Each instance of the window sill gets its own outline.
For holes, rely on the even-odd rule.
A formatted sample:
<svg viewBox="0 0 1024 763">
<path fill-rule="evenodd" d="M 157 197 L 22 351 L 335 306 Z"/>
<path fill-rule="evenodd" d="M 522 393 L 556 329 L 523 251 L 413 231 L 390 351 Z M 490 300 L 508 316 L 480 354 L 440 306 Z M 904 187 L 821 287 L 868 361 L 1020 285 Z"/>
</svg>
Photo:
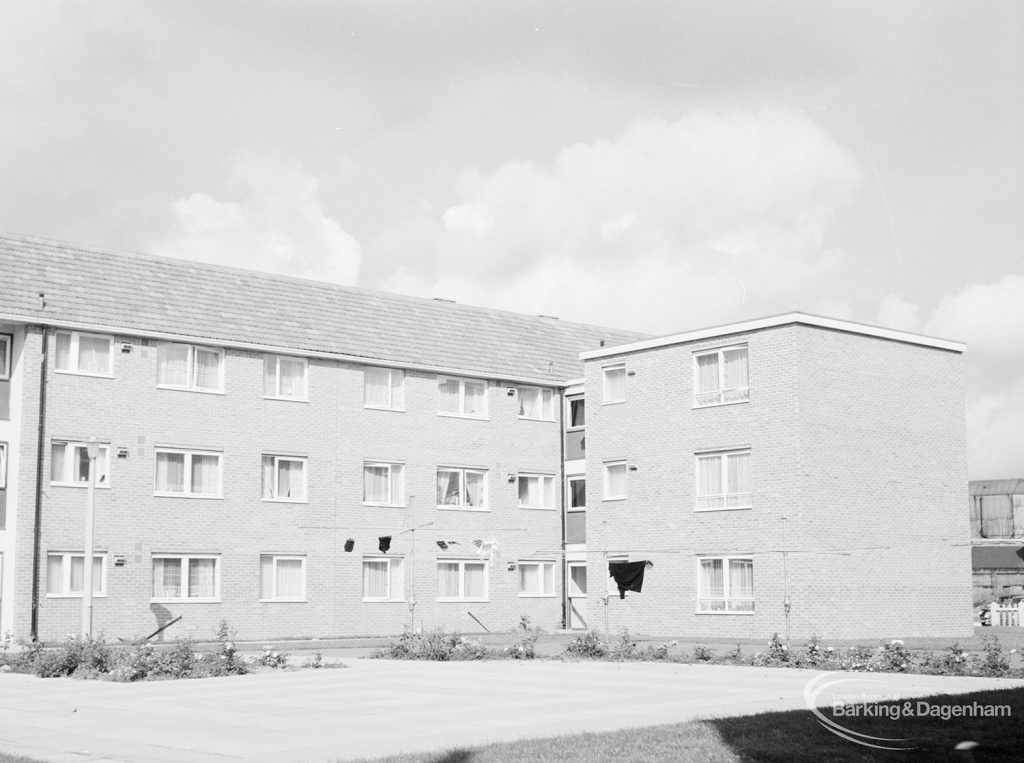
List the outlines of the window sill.
<svg viewBox="0 0 1024 763">
<path fill-rule="evenodd" d="M 394 599 L 374 598 L 370 598 L 364 597 L 360 600 L 364 603 L 396 604 L 404 603 L 407 600 L 403 599 Z"/>
<path fill-rule="evenodd" d="M 623 404 L 627 401 L 624 399 L 620 399 L 622 400 L 603 401 L 600 405 L 604 406 L 611 405 Z"/>
<path fill-rule="evenodd" d="M 434 600 L 438 603 L 464 603 L 468 602 L 483 603 L 490 603 L 490 598 L 437 598 Z"/>
<path fill-rule="evenodd" d="M 523 593 L 521 592 L 517 595 L 521 598 L 555 598 L 555 593 L 547 594 L 537 594 Z"/>
<path fill-rule="evenodd" d="M 275 396 L 271 396 L 263 395 L 263 400 L 274 401 L 308 403 L 310 402 L 308 397 L 297 397 Z"/>
<path fill-rule="evenodd" d="M 47 593 L 44 598 L 51 599 L 82 599 L 84 594 L 78 593 L 60 593 L 62 594 Z M 97 593 L 93 593 L 93 598 L 107 598 L 109 594 L 105 593 Z"/>
<path fill-rule="evenodd" d="M 448 412 L 438 411 L 436 415 L 444 417 L 486 421 L 489 420 L 489 416 L 485 415 L 471 415 Z"/>
<path fill-rule="evenodd" d="M 712 408 L 749 403 L 751 399 L 747 398 L 747 399 L 723 402 L 700 404 L 694 403 L 692 406 L 692 410 L 707 408 Z"/>
<path fill-rule="evenodd" d="M 539 511 L 543 511 L 552 512 L 557 511 L 557 507 L 531 506 L 527 506 L 519 505 L 518 508 L 522 510 Z"/>
<path fill-rule="evenodd" d="M 154 492 L 154 497 L 179 498 L 194 500 L 224 500 L 224 495 L 200 494 L 183 493 L 171 492 Z"/>
<path fill-rule="evenodd" d="M 259 603 L 308 603 L 308 600 L 304 598 L 300 599 L 258 599 Z"/>
<path fill-rule="evenodd" d="M 491 509 L 486 507 L 471 507 L 447 505 L 438 505 L 437 510 L 470 512 L 485 513 L 490 513 Z"/>
<path fill-rule="evenodd" d="M 282 498 L 261 498 L 261 502 L 268 503 L 304 504 L 308 504 L 309 502 L 307 498 L 296 499 Z"/>
<path fill-rule="evenodd" d="M 555 418 L 543 418 L 531 417 L 519 415 L 517 418 L 524 421 L 535 421 L 547 423 L 555 423 Z"/>
<path fill-rule="evenodd" d="M 63 374 L 75 376 L 84 376 L 96 378 L 115 379 L 114 375 L 111 373 L 106 373 L 82 371 L 66 369 L 54 369 L 54 374 Z"/>
<path fill-rule="evenodd" d="M 165 385 L 158 384 L 155 388 L 163 390 L 176 391 L 203 394 L 221 395 L 222 396 L 227 394 L 222 390 L 211 390 Z"/>
<path fill-rule="evenodd" d="M 364 409 L 369 410 L 400 412 L 404 413 L 408 411 L 404 408 L 397 408 L 393 407 L 379 406 L 364 404 Z"/>
<path fill-rule="evenodd" d="M 695 508 L 694 513 L 712 513 L 719 512 L 740 511 L 751 510 L 753 505 L 747 505 L 745 506 L 726 507 L 706 508 Z"/>
<path fill-rule="evenodd" d="M 365 507 L 380 508 L 395 508 L 402 509 L 407 508 L 407 504 L 400 504 L 377 502 L 370 502 L 364 501 L 363 504 Z"/>
<path fill-rule="evenodd" d="M 189 604 L 222 603 L 220 598 L 180 598 L 151 598 L 150 602 L 152 603 L 169 604 Z"/>
<path fill-rule="evenodd" d="M 580 507 L 567 507 L 566 510 L 567 513 L 586 513 L 586 509 L 585 505 Z"/>
<path fill-rule="evenodd" d="M 624 496 L 607 496 L 602 499 L 604 502 L 628 500 L 628 496 L 622 495 Z"/>
<path fill-rule="evenodd" d="M 756 613 L 753 611 L 707 611 L 697 610 L 693 613 L 696 615 L 729 616 L 735 615 L 742 616 L 752 616 Z"/>
<path fill-rule="evenodd" d="M 89 486 L 88 480 L 83 482 L 50 482 L 50 487 L 84 488 L 88 488 Z M 110 485 L 106 483 L 97 483 L 95 486 L 96 489 L 106 490 L 110 490 Z"/>
</svg>

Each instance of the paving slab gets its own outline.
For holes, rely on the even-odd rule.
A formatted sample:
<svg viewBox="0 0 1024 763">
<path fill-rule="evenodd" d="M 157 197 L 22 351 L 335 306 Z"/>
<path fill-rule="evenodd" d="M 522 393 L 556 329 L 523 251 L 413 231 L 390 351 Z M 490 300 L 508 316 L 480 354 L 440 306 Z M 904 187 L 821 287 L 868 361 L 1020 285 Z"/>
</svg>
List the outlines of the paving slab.
<svg viewBox="0 0 1024 763">
<path fill-rule="evenodd" d="M 806 708 L 805 688 L 821 671 L 682 664 L 530 661 L 432 663 L 382 660 L 344 660 L 348 668 L 283 672 L 195 680 L 119 683 L 0 674 L 0 751 L 63 763 L 99 761 L 165 762 L 196 761 L 334 761 L 591 731 L 601 731 L 768 711 Z M 1024 681 L 897 674 L 839 674 L 845 694 L 908 698 L 940 693 L 954 694 L 996 688 L 1024 687 Z M 820 705 L 833 701 L 827 692 L 817 697 Z"/>
</svg>

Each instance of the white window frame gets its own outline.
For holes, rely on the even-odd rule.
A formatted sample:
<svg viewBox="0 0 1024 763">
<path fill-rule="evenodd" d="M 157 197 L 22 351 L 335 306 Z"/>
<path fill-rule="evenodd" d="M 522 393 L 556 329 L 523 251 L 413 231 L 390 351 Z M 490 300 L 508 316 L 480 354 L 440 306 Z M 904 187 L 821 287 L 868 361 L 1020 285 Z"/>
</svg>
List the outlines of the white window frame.
<svg viewBox="0 0 1024 763">
<path fill-rule="evenodd" d="M 546 421 L 555 422 L 556 401 L 557 397 L 556 391 L 550 388 L 531 386 L 519 386 L 517 392 L 519 403 L 519 411 L 518 418 L 525 420 Z M 540 398 L 539 402 L 540 416 L 529 416 L 524 414 L 523 397 L 527 394 L 537 394 Z M 547 398 L 546 404 L 545 397 Z"/>
<path fill-rule="evenodd" d="M 12 373 L 11 365 L 12 361 L 13 334 L 0 333 L 0 381 L 9 381 Z"/>
<path fill-rule="evenodd" d="M 456 558 L 438 558 L 437 563 L 437 573 L 441 564 L 449 565 L 454 564 L 459 564 L 459 595 L 455 597 L 442 597 L 439 589 L 437 593 L 436 602 L 465 602 L 469 601 L 482 602 L 490 601 L 489 593 L 490 564 L 488 560 Z M 466 585 L 466 564 L 483 565 L 484 593 L 482 597 L 470 597 L 465 595 Z"/>
<path fill-rule="evenodd" d="M 364 408 L 375 410 L 405 411 L 405 372 L 401 369 L 385 367 L 365 367 L 364 372 Z M 388 373 L 387 387 L 389 400 L 387 405 L 377 405 L 369 402 L 367 393 L 368 385 L 368 377 L 369 373 Z"/>
<path fill-rule="evenodd" d="M 88 479 L 79 481 L 71 479 L 75 471 L 75 466 L 78 462 L 77 450 L 86 450 L 87 444 L 83 441 L 56 439 L 51 441 L 50 458 L 50 486 L 88 488 Z M 110 488 L 110 444 L 103 443 L 98 446 L 98 455 L 96 461 L 96 487 L 106 489 Z M 70 451 L 70 457 L 65 452 L 65 472 L 62 479 L 53 480 L 53 449 L 63 445 L 66 451 Z"/>
<path fill-rule="evenodd" d="M 303 357 L 273 354 L 264 354 L 264 399 L 302 402 L 308 402 L 308 359 Z M 301 389 L 299 395 L 285 395 L 281 393 L 281 360 L 301 362 L 303 367 Z M 269 361 L 274 361 L 274 388 L 271 395 L 266 388 L 266 366 Z M 221 375 L 223 378 L 223 369 Z"/>
<path fill-rule="evenodd" d="M 55 332 L 54 363 L 53 367 L 55 373 L 80 375 L 107 378 L 113 378 L 113 336 L 109 335 L 69 330 L 59 330 Z M 107 369 L 103 371 L 87 371 L 79 369 L 80 361 L 79 345 L 81 337 L 86 337 L 106 340 L 107 346 Z M 64 368 L 58 367 L 58 354 L 56 348 L 57 338 L 62 335 L 67 335 L 69 339 L 68 362 L 70 367 Z"/>
<path fill-rule="evenodd" d="M 557 508 L 557 502 L 555 496 L 555 486 L 554 475 L 537 473 L 518 473 L 516 483 L 517 491 L 517 503 L 519 508 L 527 509 L 554 510 Z M 542 504 L 540 505 L 525 504 L 521 502 L 521 483 L 525 480 L 540 480 L 539 488 Z M 552 502 L 549 504 L 543 503 L 549 495 Z M 545 481 L 550 484 L 550 489 L 545 489 Z"/>
<path fill-rule="evenodd" d="M 363 504 L 368 506 L 405 507 L 405 488 L 404 484 L 405 466 L 403 462 L 373 460 L 375 461 L 364 461 L 363 468 L 364 487 L 363 496 Z M 388 500 L 381 502 L 368 500 L 366 490 L 366 472 L 369 467 L 376 468 L 387 468 L 388 474 Z"/>
<path fill-rule="evenodd" d="M 701 408 L 744 403 L 749 402 L 749 349 L 747 344 L 737 344 L 693 353 L 692 367 L 693 371 L 693 408 Z M 725 388 L 725 353 L 741 349 L 747 351 L 747 385 L 740 387 Z M 718 389 L 702 391 L 700 387 L 700 377 L 698 359 L 712 355 L 717 355 L 718 379 Z M 718 400 L 710 402 L 700 402 L 699 396 L 717 394 Z M 730 400 L 725 400 L 726 394 L 731 392 L 743 396 Z"/>
<path fill-rule="evenodd" d="M 490 511 L 489 502 L 489 471 L 485 469 L 445 466 L 438 466 L 436 472 L 459 472 L 459 504 L 438 504 L 437 508 L 443 510 L 472 511 Z M 483 476 L 483 503 L 479 506 L 469 506 L 463 503 L 466 492 L 466 478 L 467 472 Z M 436 493 L 436 475 L 435 477 L 435 495 Z"/>
<path fill-rule="evenodd" d="M 575 431 L 583 431 L 586 427 L 586 398 L 582 396 L 576 395 L 575 396 L 566 398 L 565 416 L 566 426 L 566 431 L 570 432 Z M 582 403 L 584 412 L 584 423 L 580 425 L 572 425 L 572 408 L 574 403 Z"/>
<path fill-rule="evenodd" d="M 47 553 L 47 579 L 45 585 L 46 591 L 45 598 L 82 598 L 85 590 L 76 592 L 70 591 L 71 569 L 71 558 L 80 558 L 84 560 L 84 552 L 66 552 L 55 551 Z M 106 552 L 94 552 L 93 559 L 101 559 L 101 570 L 99 580 L 99 587 L 97 591 L 95 576 L 93 597 L 107 597 L 107 573 L 108 567 L 107 556 Z M 62 557 L 61 570 L 60 592 L 50 593 L 49 566 L 50 557 Z"/>
<path fill-rule="evenodd" d="M 166 342 L 158 342 L 157 347 L 157 388 L 212 394 L 224 394 L 225 362 L 225 352 L 222 348 L 184 343 Z M 159 377 L 160 371 L 159 356 L 164 347 L 177 346 L 187 348 L 188 353 L 185 384 L 176 384 L 161 382 Z M 219 355 L 217 388 L 199 387 L 196 383 L 195 375 L 196 371 L 195 357 L 198 351 L 213 353 Z"/>
<path fill-rule="evenodd" d="M 487 379 L 481 379 L 446 376 L 438 376 L 438 415 L 444 416 L 485 420 L 489 418 L 489 395 L 490 385 Z M 459 382 L 459 412 L 441 410 L 441 385 L 445 382 L 455 382 Z M 475 384 L 482 384 L 484 388 L 483 398 L 483 409 L 481 413 L 465 413 L 466 393 L 466 383 Z"/>
<path fill-rule="evenodd" d="M 617 364 L 602 367 L 602 405 L 624 403 L 626 399 L 626 366 L 624 362 Z M 609 393 L 609 384 L 608 380 L 610 374 L 621 372 L 622 378 L 622 396 L 618 398 L 610 398 Z"/>
<path fill-rule="evenodd" d="M 306 568 L 306 559 L 305 555 L 287 554 L 260 554 L 259 567 L 260 581 L 259 579 L 260 602 L 270 603 L 275 602 L 306 602 L 307 583 Z M 302 586 L 301 594 L 296 597 L 279 596 L 277 590 L 277 566 L 280 561 L 300 562 Z M 268 598 L 263 598 L 263 559 L 271 559 L 271 581 L 272 595 Z"/>
<path fill-rule="evenodd" d="M 158 446 L 154 448 L 154 496 L 165 497 L 204 499 L 219 499 L 223 497 L 223 481 L 224 465 L 223 452 L 210 450 L 181 448 Z M 191 491 L 191 465 L 193 456 L 217 456 L 218 471 L 217 488 L 217 493 L 195 493 Z M 175 454 L 184 454 L 184 486 L 182 491 L 176 491 L 160 490 L 157 482 L 158 476 L 158 457 L 160 453 Z"/>
<path fill-rule="evenodd" d="M 274 453 L 263 453 L 261 459 L 261 500 L 269 502 L 298 503 L 308 503 L 308 457 Z M 297 497 L 283 497 L 279 495 L 278 473 L 278 464 L 282 461 L 302 463 L 301 476 L 301 495 Z M 266 496 L 266 486 L 262 484 L 264 472 L 263 461 L 267 459 L 272 459 L 272 478 L 274 482 L 270 496 Z"/>
<path fill-rule="evenodd" d="M 753 555 L 740 555 L 706 555 L 698 556 L 696 560 L 696 605 L 695 614 L 708 615 L 740 615 L 751 616 L 755 614 L 756 608 L 756 591 L 749 599 L 730 596 L 729 568 L 732 561 L 749 561 L 752 567 L 754 562 Z M 701 603 L 701 589 L 703 570 L 702 562 L 720 560 L 723 564 L 723 596 L 721 600 L 724 605 L 724 609 L 703 609 Z M 730 609 L 730 604 L 736 602 L 748 602 L 752 605 L 750 609 Z"/>
<path fill-rule="evenodd" d="M 405 572 L 404 557 L 398 556 L 375 556 L 369 555 L 363 557 L 361 569 L 361 590 L 363 602 L 400 602 L 405 601 L 404 588 L 404 576 Z M 385 563 L 387 567 L 387 594 L 383 597 L 368 596 L 366 589 L 365 568 L 368 563 L 375 564 Z M 401 590 L 395 590 L 397 581 Z"/>
<path fill-rule="evenodd" d="M 625 459 L 615 460 L 603 462 L 603 500 L 623 500 L 628 498 L 628 470 L 627 463 Z M 626 492 L 619 494 L 613 494 L 609 492 L 611 488 L 609 474 L 612 467 L 621 467 L 623 471 L 624 481 L 626 484 Z"/>
<path fill-rule="evenodd" d="M 695 474 L 694 478 L 695 490 L 695 512 L 706 512 L 740 510 L 747 510 L 752 508 L 752 500 L 753 490 L 743 493 L 730 491 L 731 487 L 728 483 L 728 457 L 744 454 L 748 457 L 748 471 L 750 466 L 751 448 L 737 448 L 725 450 L 704 452 L 697 453 L 695 457 Z M 723 492 L 719 494 L 711 494 L 701 493 L 700 474 L 701 474 L 700 461 L 714 459 L 719 459 L 720 478 L 723 488 Z M 702 499 L 721 499 L 721 505 L 715 506 L 701 506 Z M 736 505 L 729 505 L 729 499 L 733 499 Z M 751 474 L 748 479 L 753 479 Z"/>
<path fill-rule="evenodd" d="M 580 481 L 584 481 L 584 490 L 586 491 L 586 474 L 580 474 L 578 475 L 570 475 L 566 477 L 566 489 L 565 506 L 567 512 L 582 512 L 586 511 L 586 502 L 581 506 L 572 506 L 572 483 Z"/>
<path fill-rule="evenodd" d="M 520 560 L 518 563 L 518 595 L 522 598 L 555 598 L 557 587 L 555 580 L 555 561 L 551 560 Z M 538 580 L 542 589 L 544 586 L 545 575 L 544 568 L 549 569 L 550 590 L 526 591 L 523 590 L 523 576 L 522 571 L 524 567 L 529 567 L 531 566 L 539 568 Z"/>
<path fill-rule="evenodd" d="M 219 554 L 193 554 L 153 553 L 151 557 L 150 579 L 151 597 L 151 602 L 158 603 L 208 603 L 221 601 L 221 558 Z M 153 572 L 156 559 L 175 559 L 181 561 L 181 594 L 176 597 L 159 597 L 153 596 Z M 188 596 L 189 582 L 189 565 L 192 560 L 210 560 L 214 560 L 214 597 L 192 597 Z"/>
<path fill-rule="evenodd" d="M 7 462 L 8 442 L 0 442 L 0 489 L 6 489 L 7 485 Z"/>
</svg>

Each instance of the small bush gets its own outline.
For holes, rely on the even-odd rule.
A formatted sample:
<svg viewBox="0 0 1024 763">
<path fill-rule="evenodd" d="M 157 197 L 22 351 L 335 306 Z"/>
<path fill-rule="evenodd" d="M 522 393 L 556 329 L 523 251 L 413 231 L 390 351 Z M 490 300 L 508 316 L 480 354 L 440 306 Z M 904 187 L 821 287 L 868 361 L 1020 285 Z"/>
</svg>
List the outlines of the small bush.
<svg viewBox="0 0 1024 763">
<path fill-rule="evenodd" d="M 715 655 L 714 650 L 703 645 L 696 645 L 693 650 L 693 659 L 698 662 L 710 662 L 714 660 Z"/>
<path fill-rule="evenodd" d="M 513 659 L 534 659 L 536 655 L 535 647 L 539 636 L 539 629 L 531 627 L 531 622 L 529 616 L 523 614 L 520 621 L 519 629 L 523 634 L 522 638 L 504 649 L 504 654 Z"/>
<path fill-rule="evenodd" d="M 989 677 L 1005 677 L 1011 675 L 1009 662 L 997 637 L 985 636 L 982 640 L 982 648 L 984 655 L 980 660 L 976 670 L 977 674 Z"/>
<path fill-rule="evenodd" d="M 610 656 L 613 660 L 619 661 L 630 660 L 637 658 L 637 641 L 631 637 L 627 629 L 624 628 L 617 641 L 611 645 Z"/>
<path fill-rule="evenodd" d="M 608 651 L 606 645 L 600 640 L 600 636 L 596 631 L 590 630 L 573 638 L 566 647 L 565 654 L 572 657 L 587 659 L 597 659 L 605 657 Z"/>
<path fill-rule="evenodd" d="M 638 659 L 648 661 L 666 661 L 670 659 L 670 653 L 671 649 L 678 645 L 678 641 L 675 640 L 661 644 L 656 647 L 649 645 L 636 655 Z"/>
<path fill-rule="evenodd" d="M 874 670 L 885 672 L 906 672 L 912 663 L 912 656 L 906 648 L 903 641 L 894 639 L 888 644 L 880 646 L 872 661 Z"/>
<path fill-rule="evenodd" d="M 406 629 L 396 642 L 386 648 L 372 653 L 371 657 L 397 659 L 438 661 L 475 660 L 483 659 L 489 656 L 488 650 L 479 641 L 467 638 L 457 633 L 448 634 L 439 628 L 425 633 L 415 633 Z"/>
<path fill-rule="evenodd" d="M 254 658 L 253 663 L 258 666 L 276 669 L 281 669 L 287 667 L 288 663 L 288 655 L 277 650 L 270 646 L 265 646 L 261 654 Z"/>
</svg>

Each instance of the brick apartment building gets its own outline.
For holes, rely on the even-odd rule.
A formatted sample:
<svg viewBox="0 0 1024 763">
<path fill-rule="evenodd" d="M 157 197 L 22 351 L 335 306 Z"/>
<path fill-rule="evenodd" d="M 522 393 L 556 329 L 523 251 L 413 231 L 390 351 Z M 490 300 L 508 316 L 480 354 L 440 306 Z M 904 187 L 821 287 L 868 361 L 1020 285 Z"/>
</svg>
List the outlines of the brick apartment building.
<svg viewBox="0 0 1024 763">
<path fill-rule="evenodd" d="M 0 235 L 0 632 L 49 640 L 80 629 L 89 438 L 100 440 L 95 496 L 94 631 L 124 637 L 144 635 L 180 616 L 166 635 L 209 637 L 224 619 L 246 639 L 394 634 L 409 626 L 509 630 L 526 614 L 535 625 L 705 637 L 765 637 L 774 631 L 831 638 L 968 635 L 972 621 L 961 343 L 796 313 L 654 339 L 635 333 L 176 260 L 110 253 L 41 239 Z M 620 595 L 607 563 L 642 562 L 615 568 L 643 574 L 642 592 Z"/>
</svg>

